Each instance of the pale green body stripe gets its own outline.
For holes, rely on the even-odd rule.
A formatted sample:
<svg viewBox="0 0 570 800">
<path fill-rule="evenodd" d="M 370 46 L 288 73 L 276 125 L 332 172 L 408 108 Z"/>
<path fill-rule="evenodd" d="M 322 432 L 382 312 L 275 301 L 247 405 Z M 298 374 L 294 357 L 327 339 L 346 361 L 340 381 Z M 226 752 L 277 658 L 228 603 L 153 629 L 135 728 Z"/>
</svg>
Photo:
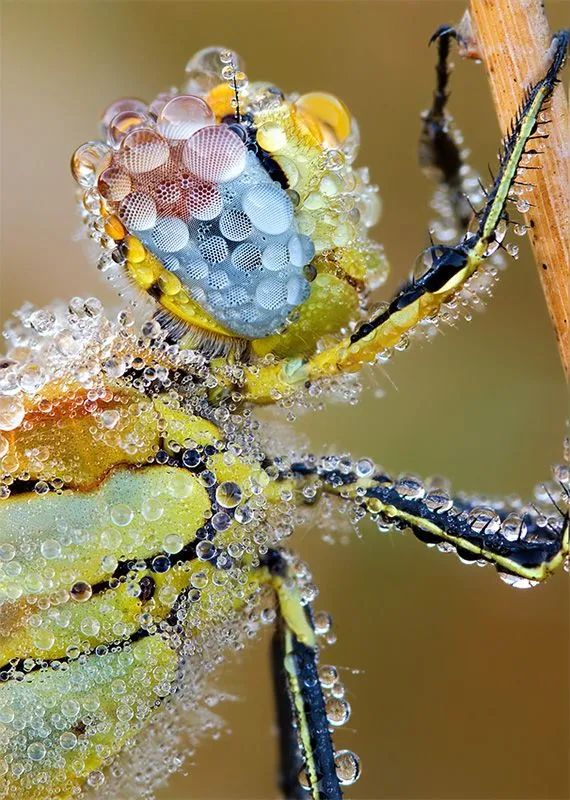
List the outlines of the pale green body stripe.
<svg viewBox="0 0 570 800">
<path fill-rule="evenodd" d="M 509 193 L 519 167 L 520 161 L 529 138 L 532 134 L 532 130 L 550 88 L 545 83 L 537 91 L 521 122 L 518 136 L 511 153 L 503 169 L 503 174 L 490 210 L 483 227 L 482 238 L 486 239 L 492 232 L 498 223 L 508 198 Z"/>
</svg>

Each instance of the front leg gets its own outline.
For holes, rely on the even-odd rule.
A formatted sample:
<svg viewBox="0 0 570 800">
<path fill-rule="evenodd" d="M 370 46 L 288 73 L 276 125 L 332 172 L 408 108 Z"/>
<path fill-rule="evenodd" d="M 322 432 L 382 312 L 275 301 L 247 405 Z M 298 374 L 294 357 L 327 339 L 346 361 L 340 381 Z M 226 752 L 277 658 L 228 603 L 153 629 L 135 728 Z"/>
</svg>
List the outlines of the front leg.
<svg viewBox="0 0 570 800">
<path fill-rule="evenodd" d="M 382 360 L 387 351 L 396 346 L 405 346 L 406 339 L 413 330 L 423 322 L 437 322 L 445 311 L 445 305 L 456 300 L 463 288 L 478 289 L 471 285 L 485 262 L 500 246 L 506 232 L 506 205 L 512 198 L 511 189 L 528 170 L 539 168 L 525 163 L 524 157 L 527 145 L 536 134 L 541 112 L 546 106 L 565 60 L 569 38 L 567 31 L 556 35 L 556 50 L 551 64 L 544 77 L 528 90 L 502 149 L 499 171 L 489 191 L 485 205 L 477 215 L 477 230 L 473 233 L 467 233 L 456 246 L 436 245 L 428 248 L 420 257 L 425 263 L 425 272 L 400 289 L 389 303 L 382 304 L 381 309 L 367 321 L 361 323 L 352 334 L 325 348 L 307 359 L 293 358 L 262 366 L 256 365 L 244 370 L 241 393 L 246 401 L 262 404 L 272 403 L 295 392 L 296 387 L 350 372 L 357 372 L 365 364 Z"/>
</svg>

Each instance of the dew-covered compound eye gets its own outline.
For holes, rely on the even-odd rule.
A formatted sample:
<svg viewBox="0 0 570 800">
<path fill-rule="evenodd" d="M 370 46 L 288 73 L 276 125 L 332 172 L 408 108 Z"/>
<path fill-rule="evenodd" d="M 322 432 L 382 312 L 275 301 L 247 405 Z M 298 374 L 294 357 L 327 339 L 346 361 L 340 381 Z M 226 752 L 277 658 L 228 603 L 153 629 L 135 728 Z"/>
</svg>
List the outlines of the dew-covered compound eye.
<svg viewBox="0 0 570 800">
<path fill-rule="evenodd" d="M 238 57 L 228 51 L 210 49 L 190 60 L 186 86 L 179 92 L 160 95 L 148 106 L 136 99 L 117 100 L 102 117 L 106 142 L 91 142 L 78 149 L 72 163 L 75 178 L 86 189 L 84 205 L 117 245 L 117 256 L 107 258 L 124 266 L 130 280 L 151 295 L 173 318 L 218 335 L 258 340 L 284 330 L 312 294 L 311 282 L 319 271 L 312 263 L 321 257 L 326 272 L 333 273 L 327 252 L 347 248 L 364 253 L 374 199 L 363 172 L 359 174 L 349 165 L 356 150 L 355 124 L 342 103 L 328 94 L 308 94 L 294 102 L 268 84 L 249 84 L 238 68 Z M 346 270 L 341 258 L 335 258 L 335 280 Z M 319 330 L 319 309 L 312 312 L 312 327 Z M 352 294 L 357 275 L 348 273 Z M 337 291 L 336 304 L 346 303 Z M 323 278 L 319 302 L 324 301 Z"/>
</svg>

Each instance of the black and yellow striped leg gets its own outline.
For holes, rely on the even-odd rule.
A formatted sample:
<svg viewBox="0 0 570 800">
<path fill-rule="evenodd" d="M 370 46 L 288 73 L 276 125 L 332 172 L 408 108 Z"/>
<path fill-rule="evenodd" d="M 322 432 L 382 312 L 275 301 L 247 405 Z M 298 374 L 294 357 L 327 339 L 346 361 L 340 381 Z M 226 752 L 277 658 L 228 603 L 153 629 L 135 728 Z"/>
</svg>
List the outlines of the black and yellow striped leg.
<svg viewBox="0 0 570 800">
<path fill-rule="evenodd" d="M 297 477 L 301 498 L 303 486 L 308 482 L 317 483 L 321 494 L 334 494 L 352 502 L 376 520 L 381 530 L 396 528 L 409 530 L 424 543 L 440 546 L 443 551 L 455 550 L 462 560 L 468 562 L 479 561 L 493 564 L 507 582 L 518 587 L 531 586 L 548 578 L 551 573 L 569 562 L 570 546 L 570 483 L 567 466 L 555 468 L 556 482 L 543 488 L 544 497 L 524 506 L 521 502 L 510 505 L 504 501 L 484 504 L 480 499 L 458 495 L 454 497 L 439 489 L 423 485 L 419 479 L 407 477 L 393 479 L 383 473 L 361 478 L 352 471 L 330 466 L 334 458 L 328 457 L 315 465 L 303 463 L 293 464 L 290 472 Z"/>
<path fill-rule="evenodd" d="M 393 296 L 390 302 L 382 303 L 376 312 L 345 337 L 319 350 L 308 358 L 293 358 L 244 369 L 241 392 L 244 399 L 258 404 L 273 403 L 314 382 L 359 370 L 366 363 L 382 362 L 391 349 L 399 346 L 406 347 L 410 335 L 424 321 L 431 325 L 454 317 L 451 305 L 464 290 L 470 298 L 484 290 L 485 280 L 477 281 L 476 275 L 483 277 L 483 265 L 496 251 L 506 233 L 506 205 L 512 199 L 511 190 L 526 170 L 539 166 L 526 164 L 525 156 L 533 154 L 526 147 L 539 132 L 541 113 L 547 106 L 567 54 L 570 32 L 561 30 L 554 38 L 551 62 L 543 77 L 527 89 L 502 147 L 498 172 L 488 192 L 484 206 L 476 214 L 476 230 L 469 230 L 455 245 L 439 244 L 427 248 L 417 259 L 418 273 Z"/>
<path fill-rule="evenodd" d="M 286 558 L 277 551 L 270 551 L 264 562 L 268 581 L 275 591 L 278 608 L 278 621 L 272 648 L 272 661 L 279 733 L 280 767 L 280 787 L 285 797 L 294 800 L 306 796 L 313 800 L 339 800 L 343 797 L 335 767 L 334 749 L 327 719 L 323 693 L 318 673 L 318 654 L 310 607 L 302 605 L 301 598 L 293 580 L 289 577 Z M 304 787 L 300 784 L 299 774 L 304 771 Z"/>
<path fill-rule="evenodd" d="M 299 747 L 295 716 L 285 666 L 285 659 L 286 655 L 284 626 L 282 620 L 278 620 L 271 646 L 271 663 L 279 741 L 279 778 L 278 782 L 282 795 L 289 800 L 300 800 L 305 797 L 305 790 L 300 786 L 299 775 L 303 767 L 303 761 Z"/>
</svg>

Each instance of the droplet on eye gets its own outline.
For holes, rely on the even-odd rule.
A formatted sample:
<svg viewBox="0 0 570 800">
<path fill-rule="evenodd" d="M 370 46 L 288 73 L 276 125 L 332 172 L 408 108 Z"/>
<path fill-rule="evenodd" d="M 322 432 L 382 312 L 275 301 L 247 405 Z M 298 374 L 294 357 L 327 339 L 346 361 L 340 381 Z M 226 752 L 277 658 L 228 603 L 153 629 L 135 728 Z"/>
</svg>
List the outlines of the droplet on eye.
<svg viewBox="0 0 570 800">
<path fill-rule="evenodd" d="M 205 261 L 211 264 L 218 264 L 225 260 L 228 256 L 228 249 L 227 244 L 224 238 L 219 236 L 211 236 L 206 239 L 199 247 L 200 252 Z"/>
<path fill-rule="evenodd" d="M 246 273 L 250 273 L 261 268 L 262 264 L 260 249 L 254 244 L 250 242 L 246 242 L 235 249 L 231 258 L 232 264 L 238 269 Z"/>
<path fill-rule="evenodd" d="M 238 306 L 241 306 L 251 301 L 251 296 L 243 286 L 238 285 L 229 287 L 225 295 L 224 302 L 224 306 L 227 308 L 234 308 Z"/>
<path fill-rule="evenodd" d="M 287 247 L 288 247 L 289 258 L 292 264 L 297 267 L 302 267 L 309 263 L 315 255 L 315 248 L 310 238 L 303 235 L 294 235 L 289 239 Z"/>
<path fill-rule="evenodd" d="M 245 193 L 242 200 L 243 211 L 247 214 L 255 228 L 264 233 L 275 235 L 285 233 L 291 224 L 293 216 L 293 207 L 287 194 L 281 187 L 273 183 L 261 183 L 254 186 Z"/>
<path fill-rule="evenodd" d="M 100 142 L 87 142 L 79 147 L 72 156 L 71 165 L 71 169 L 73 177 L 81 186 L 86 187 L 94 186 L 97 179 L 97 174 L 102 164 L 105 157 L 110 152 L 108 146 Z"/>
<path fill-rule="evenodd" d="M 146 104 L 141 100 L 134 98 L 122 98 L 111 104 L 105 111 L 101 121 L 101 126 L 105 135 L 108 133 L 109 127 L 112 120 L 120 113 L 126 112 L 142 114 L 146 114 L 148 109 Z"/>
<path fill-rule="evenodd" d="M 198 129 L 215 124 L 215 117 L 213 112 L 204 100 L 198 97 L 190 95 L 180 95 L 167 102 L 158 116 L 158 127 L 163 136 L 170 140 L 188 140 Z"/>
<path fill-rule="evenodd" d="M 108 167 L 100 176 L 98 182 L 98 189 L 100 193 L 105 199 L 116 202 L 124 199 L 131 191 L 132 185 L 130 176 L 123 170 L 117 167 Z"/>
<path fill-rule="evenodd" d="M 286 268 L 290 262 L 289 261 L 289 252 L 287 246 L 282 243 L 274 243 L 272 244 L 268 244 L 263 252 L 261 259 L 264 268 L 268 270 L 278 272 Z"/>
<path fill-rule="evenodd" d="M 244 213 L 236 209 L 228 209 L 222 213 L 219 223 L 220 231 L 225 238 L 231 241 L 243 241 L 252 233 L 252 224 L 248 216 Z"/>
<path fill-rule="evenodd" d="M 174 205 L 179 200 L 181 193 L 181 189 L 179 183 L 174 180 L 166 180 L 157 185 L 154 190 L 154 195 L 158 204 L 163 208 Z"/>
<path fill-rule="evenodd" d="M 232 180 L 240 175 L 245 168 L 247 151 L 244 144 L 238 135 L 224 125 L 201 128 L 185 143 L 182 159 L 191 172 L 199 178 L 207 182 L 222 183 Z"/>
<path fill-rule="evenodd" d="M 224 270 L 218 269 L 212 271 L 209 276 L 208 282 L 210 287 L 215 290 L 219 291 L 223 290 L 228 289 L 230 284 L 230 280 L 227 273 Z"/>
<path fill-rule="evenodd" d="M 183 266 L 183 272 L 185 279 L 195 282 L 199 282 L 205 280 L 208 276 L 208 266 L 199 253 L 196 252 L 193 256 L 189 258 L 187 257 Z"/>
<path fill-rule="evenodd" d="M 284 283 L 275 278 L 265 278 L 259 284 L 256 289 L 255 298 L 257 305 L 264 309 L 274 311 L 283 307 L 287 304 L 287 288 Z"/>
<path fill-rule="evenodd" d="M 158 249 L 167 252 L 176 252 L 185 247 L 189 240 L 189 231 L 187 225 L 180 219 L 176 217 L 171 216 L 167 217 L 159 218 L 153 230 L 152 235 L 153 242 Z"/>
<path fill-rule="evenodd" d="M 202 221 L 208 221 L 216 218 L 221 213 L 223 206 L 223 202 L 219 191 L 214 184 L 196 180 L 191 180 L 191 176 L 184 176 L 181 181 L 182 188 L 186 189 L 185 200 L 188 221 L 193 218 Z"/>
<path fill-rule="evenodd" d="M 137 174 L 149 172 L 161 166 L 167 162 L 170 154 L 170 149 L 166 140 L 153 130 L 144 128 L 129 133 L 121 143 L 121 157 L 123 165 L 128 171 Z"/>
<path fill-rule="evenodd" d="M 310 286 L 307 280 L 298 276 L 292 276 L 287 282 L 287 303 L 290 305 L 295 306 L 304 302 L 307 298 L 310 292 Z"/>
<path fill-rule="evenodd" d="M 119 211 L 119 215 L 122 221 L 129 230 L 138 231 L 147 230 L 154 227 L 157 217 L 156 205 L 154 201 L 151 197 L 140 192 L 133 192 L 126 197 L 121 204 Z"/>
<path fill-rule="evenodd" d="M 149 117 L 145 112 L 125 110 L 120 112 L 114 116 L 109 125 L 107 136 L 108 142 L 115 147 L 118 147 L 126 136 L 133 131 L 144 128 L 150 121 Z"/>
</svg>

